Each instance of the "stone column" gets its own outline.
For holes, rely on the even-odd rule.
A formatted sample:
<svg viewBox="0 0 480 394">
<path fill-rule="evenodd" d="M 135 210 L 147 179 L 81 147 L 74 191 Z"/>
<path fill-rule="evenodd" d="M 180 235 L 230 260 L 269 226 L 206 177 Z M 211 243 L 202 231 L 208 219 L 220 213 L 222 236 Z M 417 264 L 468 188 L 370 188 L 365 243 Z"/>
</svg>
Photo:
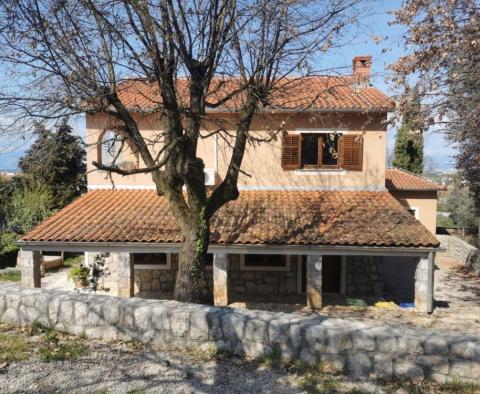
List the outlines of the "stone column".
<svg viewBox="0 0 480 394">
<path fill-rule="evenodd" d="M 228 255 L 216 253 L 213 258 L 213 283 L 214 301 L 214 305 L 219 306 L 227 306 L 229 302 L 228 295 Z"/>
<path fill-rule="evenodd" d="M 130 253 L 111 253 L 110 256 L 112 260 L 111 271 L 110 273 L 111 277 L 112 289 L 110 289 L 110 294 L 121 297 L 134 297 L 134 276 L 133 255 Z"/>
<path fill-rule="evenodd" d="M 21 272 L 21 282 L 22 286 L 33 288 L 31 287 L 41 288 L 41 261 L 42 257 L 40 251 L 27 251 L 20 249 L 18 259 L 18 264 L 20 268 Z"/>
<path fill-rule="evenodd" d="M 319 309 L 323 307 L 322 298 L 322 255 L 307 255 L 306 280 L 306 284 L 307 306 L 312 309 Z"/>
<path fill-rule="evenodd" d="M 433 311 L 433 269 L 434 261 L 433 254 L 429 254 L 429 258 L 420 258 L 417 267 L 415 274 L 415 308 L 418 312 L 429 313 Z"/>
</svg>

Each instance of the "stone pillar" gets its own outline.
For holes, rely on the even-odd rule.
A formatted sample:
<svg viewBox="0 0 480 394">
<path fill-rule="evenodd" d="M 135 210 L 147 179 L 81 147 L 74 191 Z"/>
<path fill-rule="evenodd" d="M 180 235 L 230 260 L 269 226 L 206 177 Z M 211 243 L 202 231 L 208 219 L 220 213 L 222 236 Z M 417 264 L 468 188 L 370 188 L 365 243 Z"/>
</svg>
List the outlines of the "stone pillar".
<svg viewBox="0 0 480 394">
<path fill-rule="evenodd" d="M 322 255 L 307 255 L 306 280 L 306 284 L 307 306 L 312 309 L 319 309 L 323 307 L 322 298 Z"/>
<path fill-rule="evenodd" d="M 229 302 L 228 295 L 228 254 L 221 254 L 215 253 L 213 259 L 213 283 L 214 301 L 214 305 L 219 306 L 227 306 Z"/>
<path fill-rule="evenodd" d="M 433 254 L 430 254 L 428 258 L 420 258 L 418 262 L 415 274 L 415 308 L 418 312 L 427 313 L 431 313 L 433 310 L 433 271 L 434 259 Z"/>
<path fill-rule="evenodd" d="M 18 262 L 21 272 L 21 282 L 22 286 L 33 288 L 31 287 L 41 288 L 41 261 L 42 257 L 40 251 L 33 251 L 19 250 Z"/>
<path fill-rule="evenodd" d="M 130 253 L 111 253 L 110 256 L 112 260 L 111 269 L 115 272 L 110 272 L 112 287 L 110 290 L 110 294 L 121 297 L 134 297 L 134 276 L 133 255 Z"/>
</svg>

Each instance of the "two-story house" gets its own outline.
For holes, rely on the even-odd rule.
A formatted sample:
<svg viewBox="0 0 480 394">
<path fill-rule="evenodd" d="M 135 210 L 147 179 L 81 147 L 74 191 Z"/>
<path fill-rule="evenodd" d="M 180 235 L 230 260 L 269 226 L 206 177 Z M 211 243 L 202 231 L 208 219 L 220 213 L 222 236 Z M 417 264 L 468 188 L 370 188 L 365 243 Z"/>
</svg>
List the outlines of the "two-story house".
<svg viewBox="0 0 480 394">
<path fill-rule="evenodd" d="M 414 302 L 419 311 L 431 312 L 433 307 L 433 280 L 434 258 L 439 243 L 435 237 L 436 193 L 440 185 L 400 170 L 386 170 L 387 114 L 392 108 L 391 99 L 369 84 L 371 56 L 358 56 L 353 59 L 353 75 L 298 78 L 256 115 L 250 130 L 267 141 L 247 147 L 239 181 L 240 197 L 216 212 L 211 222 L 211 242 L 205 275 L 216 306 L 238 301 L 304 302 L 313 308 L 320 308 L 326 302 L 354 297 L 372 300 L 383 298 L 400 302 Z M 107 115 L 95 113 L 86 115 L 88 151 L 88 192 L 25 235 L 20 241 L 22 281 L 27 286 L 40 286 L 39 266 L 41 250 L 82 251 L 89 262 L 95 254 L 104 254 L 111 272 L 106 281 L 112 295 L 171 299 L 174 286 L 181 240 L 177 225 L 165 198 L 157 195 L 149 174 L 138 174 L 124 177 L 95 170 L 91 163 L 95 161 L 108 164 L 114 155 L 124 167 L 134 168 L 142 164 L 137 153 L 126 143 L 119 148 L 108 143 L 122 130 Z M 199 156 L 205 161 L 207 184 L 214 188 L 224 175 L 231 151 L 228 139 L 208 132 L 221 124 L 227 136 L 233 132 L 238 113 L 221 108 L 209 112 L 205 127 L 205 135 L 198 147 Z M 153 141 L 150 149 L 159 151 L 154 142 L 162 129 L 162 118 L 156 108 L 159 96 L 148 82 L 135 80 L 121 84 L 118 94 L 137 120 L 143 135 Z M 283 132 L 272 138 L 280 124 Z"/>
</svg>

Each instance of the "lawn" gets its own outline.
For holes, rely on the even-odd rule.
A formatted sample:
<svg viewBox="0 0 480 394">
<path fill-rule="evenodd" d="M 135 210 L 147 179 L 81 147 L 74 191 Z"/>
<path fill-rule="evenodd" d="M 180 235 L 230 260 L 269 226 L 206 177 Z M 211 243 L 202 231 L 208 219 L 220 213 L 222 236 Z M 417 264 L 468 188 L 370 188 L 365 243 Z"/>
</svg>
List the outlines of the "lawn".
<svg viewBox="0 0 480 394">
<path fill-rule="evenodd" d="M 0 281 L 4 281 L 19 282 L 21 279 L 21 274 L 19 270 L 8 270 L 8 271 L 1 273 L 0 274 Z"/>
</svg>

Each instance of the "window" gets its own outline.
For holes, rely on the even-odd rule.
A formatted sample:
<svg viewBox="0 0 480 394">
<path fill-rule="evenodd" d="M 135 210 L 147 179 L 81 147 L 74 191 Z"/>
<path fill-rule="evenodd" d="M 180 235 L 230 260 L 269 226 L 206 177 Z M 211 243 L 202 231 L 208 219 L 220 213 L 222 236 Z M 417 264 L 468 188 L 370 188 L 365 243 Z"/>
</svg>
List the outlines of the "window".
<svg viewBox="0 0 480 394">
<path fill-rule="evenodd" d="M 213 254 L 211 253 L 207 253 L 205 257 L 205 268 L 208 269 L 212 269 L 213 267 Z"/>
<path fill-rule="evenodd" d="M 339 162 L 339 141 L 340 135 L 335 133 L 326 133 L 322 134 L 314 133 L 303 133 L 301 136 L 301 168 L 338 168 Z"/>
<path fill-rule="evenodd" d="M 135 269 L 171 269 L 171 255 L 164 253 L 134 253 L 133 258 Z"/>
<path fill-rule="evenodd" d="M 419 209 L 415 207 L 406 207 L 407 211 L 413 216 L 418 219 L 419 215 Z"/>
<path fill-rule="evenodd" d="M 337 133 L 303 133 L 299 134 L 284 134 L 282 142 L 282 166 L 284 170 L 331 168 L 340 168 L 355 171 L 362 171 L 363 151 L 363 137 L 360 135 L 344 135 Z"/>
<path fill-rule="evenodd" d="M 121 131 L 115 130 L 107 130 L 100 135 L 97 154 L 99 163 L 108 166 L 116 166 L 123 169 L 132 169 L 138 167 L 138 155 L 133 150 L 128 140 Z"/>
<path fill-rule="evenodd" d="M 286 255 L 271 254 L 247 254 L 245 255 L 241 255 L 241 262 L 240 266 L 241 270 L 264 271 L 290 271 L 290 256 Z"/>
</svg>

